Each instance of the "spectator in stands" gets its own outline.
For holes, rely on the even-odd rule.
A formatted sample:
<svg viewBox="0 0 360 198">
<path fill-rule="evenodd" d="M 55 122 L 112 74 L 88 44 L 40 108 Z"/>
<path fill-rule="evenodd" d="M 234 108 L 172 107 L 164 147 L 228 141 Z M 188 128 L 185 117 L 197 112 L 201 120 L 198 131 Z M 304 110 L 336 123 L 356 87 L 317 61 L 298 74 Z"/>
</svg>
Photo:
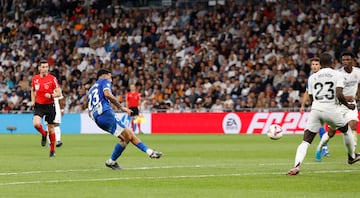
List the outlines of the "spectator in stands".
<svg viewBox="0 0 360 198">
<path fill-rule="evenodd" d="M 16 107 L 22 98 L 20 98 L 17 94 L 15 87 L 13 90 L 12 88 L 11 94 L 8 100 L 10 102 Z"/>
<path fill-rule="evenodd" d="M 235 110 L 235 105 L 233 100 L 230 94 L 226 94 L 226 97 L 224 103 L 223 101 L 224 111 L 227 112 L 234 112 Z"/>
<path fill-rule="evenodd" d="M 278 2 L 262 4 L 258 3 L 246 4 L 240 1 L 228 1 L 225 6 L 207 7 L 205 12 L 193 6 L 186 8 L 179 12 L 174 8 L 154 10 L 125 9 L 109 1 L 80 4 L 71 2 L 64 2 L 62 6 L 54 6 L 55 1 L 44 5 L 39 1 L 34 1 L 31 5 L 23 6 L 19 5 L 20 10 L 13 6 L 15 1 L 9 1 L 8 11 L 13 14 L 4 16 L 0 30 L 0 53 L 1 69 L 0 81 L 9 76 L 9 86 L 19 85 L 18 74 L 32 76 L 38 60 L 42 57 L 48 59 L 51 67 L 59 69 L 63 75 L 63 79 L 70 82 L 64 84 L 63 90 L 76 88 L 82 84 L 81 79 L 85 79 L 89 85 L 93 78 L 91 73 L 103 68 L 113 69 L 113 74 L 119 75 L 119 84 L 113 89 L 123 89 L 128 86 L 129 81 L 135 81 L 143 85 L 141 92 L 147 90 L 144 85 L 149 82 L 151 89 L 156 90 L 158 96 L 166 93 L 175 96 L 174 92 L 183 100 L 188 87 L 203 85 L 205 94 L 214 85 L 216 94 L 212 95 L 213 102 L 227 94 L 229 88 L 222 85 L 229 81 L 231 87 L 238 83 L 231 78 L 239 79 L 241 94 L 231 94 L 235 102 L 239 96 L 243 101 L 251 90 L 257 95 L 266 89 L 266 84 L 272 84 L 274 94 L 281 90 L 282 85 L 288 85 L 301 94 L 305 91 L 301 78 L 307 79 L 310 70 L 307 60 L 326 50 L 336 58 L 344 47 L 358 54 L 359 20 L 355 20 L 360 6 L 350 5 L 346 2 L 339 2 L 335 8 L 332 3 L 320 13 L 315 9 L 322 6 L 319 1 L 312 2 L 312 7 L 301 3 L 288 2 L 284 5 Z M 249 79 L 255 80 L 254 76 L 260 76 L 256 81 L 255 91 Z M 256 12 L 256 17 L 252 18 L 252 10 L 260 10 L 263 6 L 263 12 Z M 167 87 L 170 81 L 173 85 L 172 94 Z M 41 9 L 49 11 L 39 14 L 34 9 Z M 77 98 L 66 106 L 75 106 Z M 120 53 L 119 57 L 113 63 L 114 56 Z M 162 102 L 165 98 L 159 98 L 158 103 Z M 197 5 L 196 0 L 190 5 Z M 237 8 L 233 10 L 230 4 Z M 220 18 L 208 16 L 222 16 Z M 76 77 L 74 81 L 71 73 Z M 82 107 L 76 111 L 83 111 Z M 296 78 L 287 78 L 292 75 Z M 18 25 L 24 23 L 24 27 Z M 219 84 L 220 90 L 216 89 Z"/>
<path fill-rule="evenodd" d="M 0 87 L 0 98 L 3 98 L 3 95 L 8 95 L 6 94 L 10 93 L 10 89 L 8 87 L 5 82 L 1 82 Z"/>
<path fill-rule="evenodd" d="M 213 112 L 224 112 L 224 107 L 223 103 L 220 99 L 216 99 L 215 103 L 211 106 L 210 111 Z"/>
</svg>

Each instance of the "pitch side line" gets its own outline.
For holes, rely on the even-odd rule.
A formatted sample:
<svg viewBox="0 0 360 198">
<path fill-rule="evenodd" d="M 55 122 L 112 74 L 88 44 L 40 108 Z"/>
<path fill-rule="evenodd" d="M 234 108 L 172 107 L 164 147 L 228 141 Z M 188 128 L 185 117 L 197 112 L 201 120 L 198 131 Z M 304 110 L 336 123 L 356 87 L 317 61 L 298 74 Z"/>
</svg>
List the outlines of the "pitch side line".
<svg viewBox="0 0 360 198">
<path fill-rule="evenodd" d="M 161 169 L 165 169 L 184 168 L 201 168 L 208 167 L 227 168 L 231 168 L 240 166 L 237 164 L 232 164 L 234 165 L 228 164 L 215 164 L 211 165 L 199 165 L 183 166 L 179 165 L 175 166 L 165 166 L 145 167 L 139 167 L 131 168 L 133 167 L 124 168 L 124 170 L 144 170 Z M 17 175 L 37 174 L 50 173 L 57 173 L 76 172 L 82 172 L 101 171 L 105 169 L 75 169 L 73 170 L 58 170 L 40 171 L 36 171 L 16 172 L 11 172 L 5 173 L 7 172 L 1 173 L 0 171 L 0 176 Z"/>
<path fill-rule="evenodd" d="M 160 169 L 164 169 L 185 168 L 202 168 L 206 167 L 225 168 L 230 168 L 239 167 L 239 165 L 237 164 L 215 164 L 211 165 L 201 165 L 183 166 L 179 165 L 175 166 L 167 166 L 147 167 L 139 167 L 131 168 L 133 167 L 125 168 L 123 169 L 125 170 L 145 170 Z M 44 174 L 42 173 L 57 173 L 78 172 L 84 172 L 101 171 L 105 169 L 76 169 L 70 170 L 72 169 L 68 170 L 59 170 L 39 171 L 35 171 L 15 172 L 5 172 L 1 173 L 0 171 L 0 176 L 19 175 Z M 283 166 L 281 165 L 287 166 L 291 166 L 291 164 L 287 163 L 267 163 L 265 164 L 257 164 L 260 166 Z M 325 164 L 343 164 L 345 163 L 337 162 L 329 162 Z M 310 162 L 308 163 L 303 163 L 306 164 L 317 164 L 321 165 L 323 163 L 315 162 Z"/>
<path fill-rule="evenodd" d="M 347 162 L 345 161 L 343 162 L 304 162 L 303 164 L 315 165 L 330 164 L 342 164 L 347 165 Z M 262 166 L 275 166 L 290 165 L 291 167 L 292 163 L 261 163 L 257 165 Z"/>
<path fill-rule="evenodd" d="M 284 175 L 285 178 L 285 173 L 283 172 L 269 172 L 267 173 L 244 173 L 222 174 L 215 174 L 193 175 L 181 175 L 175 176 L 143 177 L 134 177 L 112 178 L 108 178 L 86 179 L 79 179 L 71 180 L 73 179 L 65 180 L 56 180 L 38 181 L 40 180 L 34 181 L 16 182 L 12 182 L 0 183 L 0 186 L 19 185 L 35 184 L 50 183 L 61 183 L 82 182 L 86 182 L 107 181 L 111 181 L 132 180 L 139 180 L 168 179 L 177 179 L 196 178 L 200 178 L 221 177 L 236 177 L 245 176 L 266 175 Z M 360 172 L 360 170 L 333 170 L 329 171 L 310 171 L 304 174 L 310 174 L 316 173 L 320 174 L 337 173 L 343 173 Z"/>
</svg>

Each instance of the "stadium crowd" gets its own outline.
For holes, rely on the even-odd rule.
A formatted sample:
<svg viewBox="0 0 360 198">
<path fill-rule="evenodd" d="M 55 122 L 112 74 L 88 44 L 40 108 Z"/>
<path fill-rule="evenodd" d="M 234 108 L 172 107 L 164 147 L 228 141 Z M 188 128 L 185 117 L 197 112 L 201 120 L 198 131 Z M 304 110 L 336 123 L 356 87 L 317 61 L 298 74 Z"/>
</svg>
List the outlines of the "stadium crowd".
<svg viewBox="0 0 360 198">
<path fill-rule="evenodd" d="M 350 51 L 360 57 L 359 47 L 360 39 L 360 8 L 356 1 L 323 0 L 305 1 L 247 1 L 225 1 L 225 5 L 205 6 L 190 1 L 186 3 L 177 3 L 172 7 L 140 9 L 136 8 L 124 9 L 121 5 L 121 0 L 103 1 L 15 0 L 11 1 L 0 1 L 1 18 L 0 23 L 0 112 L 5 113 L 18 111 L 31 112 L 30 100 L 31 78 L 37 71 L 37 65 L 41 57 L 47 59 L 52 71 L 57 77 L 66 100 L 65 113 L 82 113 L 86 108 L 86 91 L 96 79 L 96 72 L 101 68 L 111 69 L 113 76 L 113 92 L 122 103 L 130 84 L 135 84 L 142 97 L 141 112 L 224 112 L 256 110 L 261 111 L 295 109 L 300 108 L 300 103 L 310 71 L 310 59 L 325 51 L 331 53 L 339 67 L 338 55 L 345 50 Z"/>
</svg>

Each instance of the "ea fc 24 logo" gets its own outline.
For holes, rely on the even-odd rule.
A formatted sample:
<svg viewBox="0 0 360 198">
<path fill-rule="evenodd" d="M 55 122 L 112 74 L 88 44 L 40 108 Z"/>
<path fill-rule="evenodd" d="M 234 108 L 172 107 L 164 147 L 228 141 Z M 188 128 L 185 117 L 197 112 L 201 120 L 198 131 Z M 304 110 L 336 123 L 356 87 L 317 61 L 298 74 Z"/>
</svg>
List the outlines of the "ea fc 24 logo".
<svg viewBox="0 0 360 198">
<path fill-rule="evenodd" d="M 238 115 L 234 113 L 227 113 L 222 122 L 222 127 L 225 134 L 239 134 L 241 129 L 241 121 Z"/>
</svg>

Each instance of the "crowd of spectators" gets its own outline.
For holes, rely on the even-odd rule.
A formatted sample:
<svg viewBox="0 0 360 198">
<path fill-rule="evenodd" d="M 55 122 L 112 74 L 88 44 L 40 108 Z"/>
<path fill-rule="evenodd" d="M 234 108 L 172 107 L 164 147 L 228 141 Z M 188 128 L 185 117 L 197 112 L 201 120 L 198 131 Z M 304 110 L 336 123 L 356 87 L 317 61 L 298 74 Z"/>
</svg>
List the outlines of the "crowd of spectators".
<svg viewBox="0 0 360 198">
<path fill-rule="evenodd" d="M 111 69 L 113 76 L 113 92 L 122 103 L 130 84 L 135 84 L 142 97 L 140 110 L 144 112 L 226 112 L 255 110 L 260 111 L 295 109 L 300 108 L 300 103 L 310 71 L 310 58 L 325 52 L 332 53 L 337 67 L 341 66 L 338 59 L 340 53 L 345 50 L 354 52 L 359 58 L 360 8 L 356 1 L 323 0 L 305 1 L 246 1 L 225 1 L 225 5 L 218 5 L 207 7 L 190 2 L 178 3 L 171 7 L 141 9 L 137 8 L 124 9 L 121 5 L 121 0 L 101 1 L 14 0 L 0 2 L 1 19 L 0 24 L 0 112 L 31 111 L 30 101 L 31 79 L 37 71 L 37 63 L 42 57 L 48 60 L 51 70 L 57 77 L 66 100 L 65 112 L 76 113 L 86 111 L 86 92 L 96 79 L 96 72 L 101 68 Z"/>
</svg>

